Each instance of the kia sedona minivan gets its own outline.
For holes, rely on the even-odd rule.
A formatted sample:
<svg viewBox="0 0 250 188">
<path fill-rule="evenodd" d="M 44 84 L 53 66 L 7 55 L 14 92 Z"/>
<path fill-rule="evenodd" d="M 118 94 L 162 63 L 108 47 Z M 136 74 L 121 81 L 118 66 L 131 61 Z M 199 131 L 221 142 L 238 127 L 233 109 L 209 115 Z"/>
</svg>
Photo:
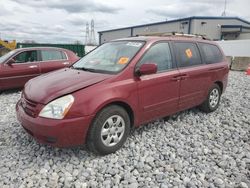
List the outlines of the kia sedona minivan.
<svg viewBox="0 0 250 188">
<path fill-rule="evenodd" d="M 29 81 L 25 86 L 20 99 L 16 106 L 17 117 L 26 131 L 40 142 L 59 147 L 65 147 L 86 144 L 89 150 L 102 155 L 114 152 L 121 148 L 128 136 L 131 128 L 159 118 L 171 115 L 177 112 L 197 106 L 206 112 L 211 112 L 217 109 L 219 104 L 221 95 L 226 89 L 228 78 L 228 64 L 222 51 L 214 42 L 194 37 L 168 36 L 139 36 L 141 37 L 126 38 L 105 43 L 88 54 L 70 67 L 37 77 Z"/>
</svg>

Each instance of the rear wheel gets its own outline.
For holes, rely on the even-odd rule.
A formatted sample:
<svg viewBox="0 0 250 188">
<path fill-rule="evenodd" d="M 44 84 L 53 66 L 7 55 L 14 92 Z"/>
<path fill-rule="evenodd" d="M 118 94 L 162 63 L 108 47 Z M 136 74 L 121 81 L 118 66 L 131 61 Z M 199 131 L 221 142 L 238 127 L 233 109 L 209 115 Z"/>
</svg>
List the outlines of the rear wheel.
<svg viewBox="0 0 250 188">
<path fill-rule="evenodd" d="M 128 114 L 125 109 L 121 107 L 116 105 L 112 105 L 105 108 L 98 113 L 93 122 L 88 133 L 87 144 L 88 149 L 93 152 L 99 154 L 103 155 L 112 153 L 116 151 L 120 148 L 122 147 L 128 136 L 130 129 L 130 119 Z"/>
<path fill-rule="evenodd" d="M 213 84 L 213 85 L 209 91 L 206 101 L 204 101 L 200 107 L 201 110 L 208 113 L 211 112 L 215 111 L 218 108 L 220 100 L 221 95 L 221 91 L 220 87 L 216 84 Z"/>
</svg>

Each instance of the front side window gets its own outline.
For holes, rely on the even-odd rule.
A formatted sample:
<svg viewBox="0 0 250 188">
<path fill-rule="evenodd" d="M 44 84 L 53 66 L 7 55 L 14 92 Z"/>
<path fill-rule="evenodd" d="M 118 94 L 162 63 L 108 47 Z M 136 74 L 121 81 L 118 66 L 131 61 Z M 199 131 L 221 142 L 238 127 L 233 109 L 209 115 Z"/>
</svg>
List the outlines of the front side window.
<svg viewBox="0 0 250 188">
<path fill-rule="evenodd" d="M 221 52 L 217 46 L 210 44 L 203 43 L 199 43 L 199 45 L 203 53 L 204 59 L 207 64 L 217 63 L 222 61 L 223 60 L 223 56 Z"/>
<path fill-rule="evenodd" d="M 178 66 L 181 67 L 187 67 L 202 64 L 201 58 L 199 53 L 197 45 L 195 43 L 185 42 L 176 42 L 175 45 L 177 58 Z"/>
<path fill-rule="evenodd" d="M 173 68 L 172 58 L 170 48 L 168 43 L 164 42 L 162 43 L 158 43 L 151 47 L 146 53 L 140 61 L 138 65 L 150 63 L 153 63 L 157 65 L 157 72 L 161 72 Z"/>
<path fill-rule="evenodd" d="M 64 53 L 60 51 L 54 50 L 43 50 L 42 49 L 41 54 L 42 61 L 59 60 L 67 59 L 66 58 L 66 57 Z"/>
<path fill-rule="evenodd" d="M 21 63 L 32 62 L 37 61 L 37 51 L 27 51 L 20 53 L 12 59 L 16 60 L 15 61 L 15 63 Z"/>
<path fill-rule="evenodd" d="M 85 56 L 80 60 L 73 65 L 73 68 L 78 69 L 95 72 L 117 73 L 117 72 L 121 71 L 124 67 L 126 67 L 136 54 L 142 47 L 144 44 L 144 42 L 138 41 L 115 41 L 117 42 L 112 42 L 106 43 L 95 49 Z"/>
</svg>

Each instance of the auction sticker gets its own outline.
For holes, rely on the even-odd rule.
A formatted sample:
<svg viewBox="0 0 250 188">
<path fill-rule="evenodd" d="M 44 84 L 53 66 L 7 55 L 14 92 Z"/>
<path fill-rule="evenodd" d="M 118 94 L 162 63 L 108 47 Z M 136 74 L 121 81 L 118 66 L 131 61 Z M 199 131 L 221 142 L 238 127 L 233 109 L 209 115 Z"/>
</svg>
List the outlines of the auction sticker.
<svg viewBox="0 0 250 188">
<path fill-rule="evenodd" d="M 127 57 L 122 57 L 118 60 L 117 64 L 127 64 L 129 60 L 129 58 Z"/>
<path fill-rule="evenodd" d="M 189 58 L 192 58 L 193 54 L 192 56 L 192 51 L 190 49 L 186 49 L 185 54 L 186 52 L 186 56 Z"/>
</svg>

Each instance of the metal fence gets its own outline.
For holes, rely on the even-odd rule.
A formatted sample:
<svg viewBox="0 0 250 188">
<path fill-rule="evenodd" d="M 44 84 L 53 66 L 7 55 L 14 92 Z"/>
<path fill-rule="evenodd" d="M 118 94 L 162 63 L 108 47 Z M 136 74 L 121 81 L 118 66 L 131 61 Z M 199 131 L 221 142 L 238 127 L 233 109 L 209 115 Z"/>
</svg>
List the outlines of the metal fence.
<svg viewBox="0 0 250 188">
<path fill-rule="evenodd" d="M 85 54 L 85 46 L 80 44 L 50 44 L 40 43 L 42 44 L 36 43 L 17 43 L 17 48 L 35 47 L 55 47 L 68 49 L 76 53 L 79 57 L 83 57 Z"/>
<path fill-rule="evenodd" d="M 223 50 L 226 56 L 239 57 L 250 57 L 250 40 L 231 40 L 229 41 L 216 41 Z"/>
</svg>

